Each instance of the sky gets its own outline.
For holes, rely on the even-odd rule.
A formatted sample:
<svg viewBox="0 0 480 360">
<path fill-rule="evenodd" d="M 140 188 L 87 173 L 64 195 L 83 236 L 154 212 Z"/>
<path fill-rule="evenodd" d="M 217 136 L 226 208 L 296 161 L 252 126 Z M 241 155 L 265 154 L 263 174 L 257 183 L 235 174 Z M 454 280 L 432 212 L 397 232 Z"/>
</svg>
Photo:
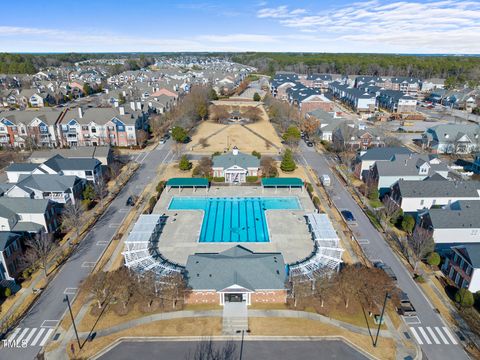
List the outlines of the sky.
<svg viewBox="0 0 480 360">
<path fill-rule="evenodd" d="M 200 51 L 331 52 L 362 53 L 466 54 L 480 54 L 480 0 L 445 0 L 433 1 L 417 0 L 391 1 L 387 0 L 359 1 L 337 0 L 300 0 L 270 1 L 250 0 L 224 1 L 104 0 L 76 0 L 20 1 L 3 2 L 0 26 L 0 52 L 145 52 Z"/>
</svg>

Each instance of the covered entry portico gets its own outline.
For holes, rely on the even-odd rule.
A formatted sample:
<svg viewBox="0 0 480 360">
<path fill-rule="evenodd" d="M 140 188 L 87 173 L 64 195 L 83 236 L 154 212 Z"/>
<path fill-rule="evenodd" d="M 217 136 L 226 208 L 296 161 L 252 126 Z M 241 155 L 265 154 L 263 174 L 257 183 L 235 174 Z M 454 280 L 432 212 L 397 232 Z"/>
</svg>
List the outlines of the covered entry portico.
<svg viewBox="0 0 480 360">
<path fill-rule="evenodd" d="M 233 285 L 229 287 L 222 290 L 218 292 L 220 297 L 220 305 L 225 305 L 225 303 L 245 303 L 247 306 L 251 304 L 251 294 L 253 291 L 245 288 L 238 285 Z"/>
</svg>

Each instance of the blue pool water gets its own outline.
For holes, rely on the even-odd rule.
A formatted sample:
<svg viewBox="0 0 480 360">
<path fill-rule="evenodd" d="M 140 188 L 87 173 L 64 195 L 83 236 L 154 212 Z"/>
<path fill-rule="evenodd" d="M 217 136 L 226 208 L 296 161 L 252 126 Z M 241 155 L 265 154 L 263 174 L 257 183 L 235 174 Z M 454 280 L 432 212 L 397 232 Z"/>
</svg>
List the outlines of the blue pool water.
<svg viewBox="0 0 480 360">
<path fill-rule="evenodd" d="M 265 210 L 298 210 L 302 208 L 297 197 L 280 197 L 276 198 L 268 197 L 212 198 L 173 197 L 169 206 L 169 210 L 203 210 L 204 214 L 203 219 L 199 242 L 269 242 L 269 234 L 268 227 L 265 215 Z"/>
</svg>

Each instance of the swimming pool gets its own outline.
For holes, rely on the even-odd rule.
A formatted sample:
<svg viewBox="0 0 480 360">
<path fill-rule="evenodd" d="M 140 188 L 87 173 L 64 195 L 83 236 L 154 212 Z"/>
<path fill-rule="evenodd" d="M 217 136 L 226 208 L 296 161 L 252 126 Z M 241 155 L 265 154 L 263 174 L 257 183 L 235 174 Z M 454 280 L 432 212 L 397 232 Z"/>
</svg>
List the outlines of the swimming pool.
<svg viewBox="0 0 480 360">
<path fill-rule="evenodd" d="M 298 210 L 302 208 L 297 197 L 204 197 L 173 197 L 169 206 L 169 210 L 200 210 L 204 211 L 202 226 L 199 238 L 199 242 L 269 242 L 269 232 L 265 214 L 265 210 Z"/>
</svg>

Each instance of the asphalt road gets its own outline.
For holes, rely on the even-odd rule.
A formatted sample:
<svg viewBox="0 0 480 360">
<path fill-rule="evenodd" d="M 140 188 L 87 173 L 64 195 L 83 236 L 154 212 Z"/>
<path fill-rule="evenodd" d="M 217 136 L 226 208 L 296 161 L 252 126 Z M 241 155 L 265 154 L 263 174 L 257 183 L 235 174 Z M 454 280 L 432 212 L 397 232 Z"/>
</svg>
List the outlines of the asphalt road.
<svg viewBox="0 0 480 360">
<path fill-rule="evenodd" d="M 244 341 L 242 355 L 242 360 L 289 360 L 293 359 L 312 360 L 323 359 L 362 360 L 367 358 L 346 344 L 340 341 Z M 189 360 L 200 357 L 193 357 L 199 354 L 197 346 L 200 343 L 192 341 L 159 341 L 157 342 L 122 342 L 106 354 L 100 357 L 101 360 L 117 360 L 146 359 L 154 357 L 160 360 Z M 241 345 L 240 341 L 235 341 L 233 345 L 234 356 L 225 359 L 239 359 Z M 226 342 L 220 341 L 213 342 L 214 349 L 225 349 Z"/>
<path fill-rule="evenodd" d="M 66 293 L 72 299 L 82 280 L 86 278 L 121 224 L 132 207 L 126 206 L 126 200 L 132 194 L 140 194 L 143 190 L 155 177 L 156 170 L 161 163 L 170 159 L 172 155 L 169 142 L 150 152 L 141 154 L 136 160 L 141 166 L 111 204 L 107 210 L 84 239 L 73 254 L 43 292 L 35 304 L 17 327 L 8 335 L 9 347 L 4 343 L 4 347 L 0 351 L 0 359 L 33 359 L 43 346 L 56 335 L 54 329 L 67 310 L 67 305 L 63 300 Z"/>
<path fill-rule="evenodd" d="M 417 312 L 417 318 L 409 319 L 409 330 L 408 337 L 417 341 L 428 359 L 432 360 L 461 359 L 469 359 L 464 351 L 457 336 L 447 325 L 439 314 L 435 313 L 431 304 L 414 281 L 405 267 L 395 255 L 380 233 L 376 230 L 362 210 L 347 190 L 329 168 L 336 164 L 324 155 L 316 152 L 314 148 L 307 147 L 302 141 L 300 148 L 299 161 L 306 163 L 316 171 L 318 175 L 328 174 L 332 182 L 330 189 L 331 198 L 337 208 L 351 210 L 358 224 L 350 227 L 358 239 L 362 242 L 362 246 L 370 259 L 374 259 L 382 261 L 391 267 L 398 279 L 398 285 L 409 297 Z"/>
</svg>

